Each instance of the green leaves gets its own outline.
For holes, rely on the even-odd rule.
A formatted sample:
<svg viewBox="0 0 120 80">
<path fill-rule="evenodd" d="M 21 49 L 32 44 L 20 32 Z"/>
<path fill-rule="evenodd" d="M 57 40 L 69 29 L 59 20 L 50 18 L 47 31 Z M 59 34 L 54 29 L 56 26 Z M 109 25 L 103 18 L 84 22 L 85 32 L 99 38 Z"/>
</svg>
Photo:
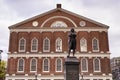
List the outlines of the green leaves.
<svg viewBox="0 0 120 80">
<path fill-rule="evenodd" d="M 5 76 L 6 62 L 5 61 L 1 61 L 0 64 L 0 79 L 3 79 Z"/>
</svg>

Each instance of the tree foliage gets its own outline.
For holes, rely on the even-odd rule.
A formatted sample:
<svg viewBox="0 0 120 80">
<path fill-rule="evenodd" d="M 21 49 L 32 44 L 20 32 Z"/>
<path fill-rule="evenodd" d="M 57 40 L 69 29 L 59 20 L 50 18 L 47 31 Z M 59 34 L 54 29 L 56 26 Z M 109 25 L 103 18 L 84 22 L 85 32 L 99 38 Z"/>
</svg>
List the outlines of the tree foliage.
<svg viewBox="0 0 120 80">
<path fill-rule="evenodd" d="M 5 74 L 6 62 L 5 61 L 1 61 L 0 64 L 0 80 L 4 78 L 5 78 Z"/>
</svg>

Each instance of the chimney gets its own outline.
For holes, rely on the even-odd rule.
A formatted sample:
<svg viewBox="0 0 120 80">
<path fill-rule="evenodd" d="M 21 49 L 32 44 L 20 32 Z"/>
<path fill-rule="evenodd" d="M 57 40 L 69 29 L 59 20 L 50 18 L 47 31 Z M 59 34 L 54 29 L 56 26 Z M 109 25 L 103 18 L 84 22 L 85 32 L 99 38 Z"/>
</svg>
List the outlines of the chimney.
<svg viewBox="0 0 120 80">
<path fill-rule="evenodd" d="M 61 4 L 57 4 L 57 8 L 61 8 Z"/>
</svg>

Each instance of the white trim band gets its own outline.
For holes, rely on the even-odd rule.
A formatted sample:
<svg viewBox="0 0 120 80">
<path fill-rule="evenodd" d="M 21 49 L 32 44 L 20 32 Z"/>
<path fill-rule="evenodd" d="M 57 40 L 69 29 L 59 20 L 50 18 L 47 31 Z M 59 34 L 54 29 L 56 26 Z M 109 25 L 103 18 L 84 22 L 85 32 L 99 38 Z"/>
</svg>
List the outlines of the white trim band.
<svg viewBox="0 0 120 80">
<path fill-rule="evenodd" d="M 70 28 L 38 28 L 34 29 L 10 29 L 10 32 L 51 32 L 64 31 L 65 32 L 70 31 Z M 103 31 L 107 32 L 109 30 L 105 29 L 97 29 L 85 28 L 87 29 L 83 28 L 75 28 L 75 30 L 76 32 L 81 31 L 88 31 L 86 32 L 97 31 L 102 32 Z"/>
<path fill-rule="evenodd" d="M 20 53 L 14 54 L 15 53 L 10 53 L 9 55 L 8 53 L 8 58 L 13 57 L 27 57 L 25 58 L 32 57 L 44 57 L 42 56 L 47 57 L 65 57 L 63 58 L 67 57 L 68 54 L 64 53 L 32 53 L 28 54 L 24 53 Z M 89 58 L 94 57 L 99 57 L 104 58 L 105 57 L 110 58 L 110 54 L 108 53 L 101 54 L 99 53 L 76 53 L 75 55 L 77 58 L 82 57 L 91 57 Z"/>
</svg>

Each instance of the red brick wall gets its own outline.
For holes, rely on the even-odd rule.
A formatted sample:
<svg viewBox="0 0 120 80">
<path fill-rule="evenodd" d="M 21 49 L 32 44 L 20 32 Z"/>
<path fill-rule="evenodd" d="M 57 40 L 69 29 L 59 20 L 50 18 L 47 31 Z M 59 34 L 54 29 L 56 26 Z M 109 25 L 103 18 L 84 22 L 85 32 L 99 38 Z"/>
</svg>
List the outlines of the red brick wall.
<svg viewBox="0 0 120 80">
<path fill-rule="evenodd" d="M 43 41 L 46 37 L 50 39 L 50 51 L 54 51 L 55 53 L 55 40 L 60 37 L 62 40 L 63 46 L 62 44 L 63 52 L 68 50 L 68 33 L 66 32 L 61 31 L 59 32 L 41 32 L 43 33 L 37 32 L 33 32 L 27 33 L 29 32 L 24 32 L 14 33 L 16 32 L 11 33 L 10 38 L 9 48 L 9 52 L 13 52 L 12 53 L 17 51 L 18 53 L 19 51 L 18 52 L 19 46 L 19 41 L 21 37 L 22 39 L 22 37 L 26 39 L 26 52 L 31 52 L 31 41 L 34 37 L 38 39 L 38 53 L 39 51 L 43 52 Z M 108 39 L 107 35 L 108 36 L 106 32 L 98 32 L 94 31 L 90 32 L 83 31 L 79 32 L 77 34 L 77 46 L 76 51 L 80 51 L 80 39 L 84 37 L 86 40 L 87 38 L 87 45 L 88 51 L 92 51 L 92 40 L 93 38 L 97 38 L 99 41 L 99 50 L 102 51 L 106 52 L 109 51 Z"/>
<path fill-rule="evenodd" d="M 102 75 L 104 73 L 108 75 L 111 71 L 110 68 L 110 62 L 108 58 L 99 58 L 101 63 L 101 72 L 94 72 L 93 65 L 93 61 L 94 57 L 90 58 L 86 57 L 88 61 L 88 72 L 82 72 L 83 73 L 87 75 L 89 75 L 91 73 L 95 74 L 94 75 L 98 74 Z M 18 59 L 19 61 L 20 57 L 19 57 L 15 59 L 11 58 L 9 60 L 10 63 L 8 63 L 9 68 L 7 69 L 7 73 L 10 74 L 29 74 L 30 75 L 34 73 L 35 72 L 30 72 L 30 60 L 34 57 L 27 58 L 23 57 L 24 61 L 25 59 L 24 72 L 22 73 L 17 72 Z M 65 71 L 60 72 L 56 72 L 55 68 L 56 62 L 55 62 L 57 58 L 58 57 L 52 58 L 48 57 L 48 58 L 50 61 L 50 71 L 48 72 L 43 72 L 43 68 L 42 63 L 43 65 L 43 60 L 45 57 L 40 58 L 36 57 L 35 57 L 37 60 L 37 73 L 39 74 L 46 75 L 55 74 L 53 75 L 63 74 L 64 72 Z M 81 62 L 82 57 L 79 58 L 80 63 L 79 68 L 81 74 Z M 62 57 L 61 58 L 63 62 L 62 63 L 63 67 L 64 65 L 64 58 Z M 64 70 L 64 67 L 63 68 Z"/>
<path fill-rule="evenodd" d="M 79 22 L 82 20 L 86 21 L 86 27 L 101 27 L 98 25 L 88 21 L 81 18 L 80 19 L 80 15 L 79 17 L 63 12 L 59 11 L 54 11 L 56 12 L 52 12 L 52 13 L 41 16 L 40 16 L 37 18 L 30 21 L 29 19 L 28 22 L 18 25 L 17 24 L 17 28 L 32 28 L 32 22 L 34 21 L 38 21 L 39 23 L 38 27 L 40 27 L 44 21 L 51 17 L 56 16 L 62 16 L 67 17 L 74 21 L 77 26 L 79 27 L 79 25 L 80 27 Z M 74 26 L 71 22 L 66 19 L 60 18 L 55 18 L 50 20 L 43 26 L 46 27 L 50 27 L 50 25 L 51 25 L 53 21 L 60 20 L 64 21 L 64 23 L 65 21 L 69 28 L 70 27 L 74 27 Z"/>
<path fill-rule="evenodd" d="M 29 32 L 12 32 L 10 33 L 9 48 L 9 52 L 13 53 L 14 55 L 14 52 L 18 52 L 19 54 L 19 41 L 22 37 L 26 39 L 26 48 L 25 52 L 30 52 L 31 55 L 31 41 L 34 37 L 38 39 L 38 52 L 43 52 L 43 41 L 46 37 L 50 39 L 50 52 L 48 52 L 48 55 L 51 51 L 55 52 L 55 41 L 59 36 L 62 40 L 62 54 L 64 51 L 68 51 L 68 32 L 61 31 L 49 32 L 46 31 L 42 32 L 41 31 L 37 32 L 31 32 L 27 31 Z M 77 33 L 77 40 L 76 51 L 80 51 L 80 39 L 84 37 L 86 40 L 87 38 L 87 54 L 90 50 L 92 53 L 92 40 L 94 37 L 98 39 L 99 41 L 99 50 L 98 54 L 101 54 L 100 51 L 105 51 L 103 52 L 109 51 L 108 33 L 103 31 L 101 32 L 97 31 L 80 31 L 78 32 Z M 32 23 L 34 21 L 38 21 L 39 23 L 37 28 L 36 26 L 36 30 L 38 27 L 40 30 L 40 27 L 44 21 L 51 17 L 56 16 L 63 16 L 68 18 L 74 21 L 78 28 L 84 29 L 84 27 L 80 27 L 79 22 L 84 19 L 80 18 L 80 16 L 75 16 L 58 10 L 58 11 L 53 12 L 50 14 L 48 14 L 34 18 L 34 20 L 28 20 L 28 22 L 23 22 L 23 24 L 17 25 L 16 29 L 28 29 L 33 28 Z M 18 73 L 17 70 L 18 59 L 21 57 L 13 58 L 12 57 L 8 59 L 8 66 L 7 73 L 10 74 L 33 74 L 35 73 L 30 73 L 30 61 L 31 57 L 25 58 L 26 57 L 22 58 L 25 60 L 25 69 L 24 73 Z M 88 58 L 87 56 L 88 62 L 88 72 L 83 74 L 90 74 L 88 73 L 99 74 L 106 73 L 107 75 L 110 71 L 110 60 L 107 58 L 100 58 L 101 64 L 101 72 L 99 73 L 94 73 L 93 70 L 93 56 L 92 58 Z M 38 66 L 37 69 L 38 74 L 46 74 L 50 75 L 50 73 L 54 73 L 55 75 L 59 74 L 63 74 L 63 72 L 55 72 L 55 61 L 57 57 L 53 58 L 50 58 L 49 56 L 50 62 L 50 68 L 50 72 L 46 73 L 42 71 L 42 69 L 43 59 L 45 58 L 44 56 L 41 58 L 36 58 L 38 63 L 37 66 Z M 68 28 L 71 27 L 75 27 L 72 22 L 67 19 L 58 17 L 60 18 L 55 18 L 50 20 L 43 25 L 43 28 L 47 28 L 50 27 L 53 22 L 58 20 L 61 21 L 65 22 L 67 24 Z M 85 29 L 89 28 L 88 30 L 91 28 L 92 29 L 97 28 L 95 29 L 103 28 L 103 27 L 89 21 L 85 20 L 83 20 L 87 22 L 86 23 Z M 64 64 L 64 60 L 65 60 L 62 56 L 63 62 L 63 66 Z M 82 56 L 78 59 L 81 61 Z M 81 71 L 81 63 L 80 65 L 80 73 Z"/>
</svg>

